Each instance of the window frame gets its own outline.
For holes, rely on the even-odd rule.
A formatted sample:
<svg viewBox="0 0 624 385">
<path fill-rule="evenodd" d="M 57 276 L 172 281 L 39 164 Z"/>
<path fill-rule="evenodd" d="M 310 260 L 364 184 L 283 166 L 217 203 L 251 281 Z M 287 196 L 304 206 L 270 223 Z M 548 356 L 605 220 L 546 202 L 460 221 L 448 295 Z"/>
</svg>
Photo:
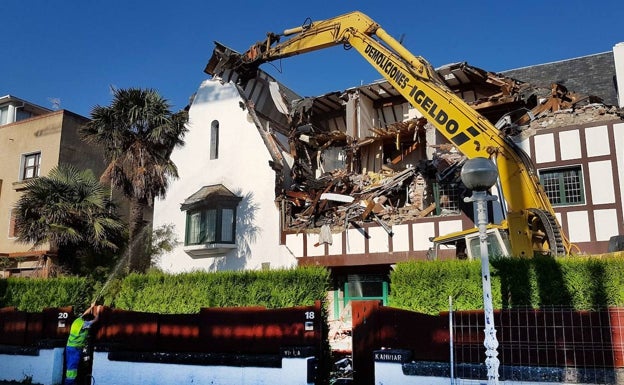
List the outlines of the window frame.
<svg viewBox="0 0 624 385">
<path fill-rule="evenodd" d="M 237 202 L 217 202 L 219 203 L 207 204 L 186 211 L 186 220 L 184 246 L 191 246 L 213 244 L 235 244 L 236 240 L 236 210 Z M 230 240 L 223 236 L 224 226 L 223 222 L 224 218 L 223 213 L 226 210 L 232 210 L 231 222 L 227 224 L 231 224 L 231 232 L 228 233 Z M 198 239 L 191 241 L 192 232 L 190 231 L 193 217 L 199 215 L 199 226 Z M 214 227 L 211 229 L 208 221 L 210 212 L 214 212 Z M 214 235 L 211 237 L 208 235 Z"/>
<path fill-rule="evenodd" d="M 436 204 L 436 215 L 441 215 L 444 209 L 454 213 L 461 213 L 461 199 L 460 197 L 462 189 L 462 185 L 459 183 L 452 183 L 434 182 L 432 185 L 434 200 Z M 442 203 L 442 196 L 446 196 L 448 200 Z"/>
<path fill-rule="evenodd" d="M 0 106 L 0 125 L 5 125 L 11 123 L 12 123 L 9 118 L 9 106 L 7 105 L 2 105 L 4 106 Z"/>
<path fill-rule="evenodd" d="M 219 158 L 219 121 L 214 119 L 211 123 L 210 140 L 210 160 L 215 160 Z"/>
<path fill-rule="evenodd" d="M 550 202 L 553 207 L 560 206 L 573 206 L 586 204 L 586 199 L 584 178 L 583 167 L 580 165 L 570 165 L 539 170 L 539 179 Z M 578 201 L 571 201 L 570 199 L 573 195 L 572 190 L 566 188 L 565 172 L 575 171 L 575 176 L 578 180 Z M 557 186 L 556 188 L 558 199 L 554 199 L 550 188 L 551 184 L 546 182 L 546 177 L 556 175 L 558 178 L 551 178 L 557 180 Z"/>
<path fill-rule="evenodd" d="M 22 155 L 22 159 L 20 171 L 20 181 L 25 181 L 36 178 L 40 176 L 41 168 L 41 161 L 42 156 L 41 151 L 36 151 L 38 152 L 33 152 Z M 32 166 L 28 165 L 28 160 L 34 158 L 36 162 Z M 33 170 L 33 176 L 27 176 L 27 171 Z"/>
</svg>

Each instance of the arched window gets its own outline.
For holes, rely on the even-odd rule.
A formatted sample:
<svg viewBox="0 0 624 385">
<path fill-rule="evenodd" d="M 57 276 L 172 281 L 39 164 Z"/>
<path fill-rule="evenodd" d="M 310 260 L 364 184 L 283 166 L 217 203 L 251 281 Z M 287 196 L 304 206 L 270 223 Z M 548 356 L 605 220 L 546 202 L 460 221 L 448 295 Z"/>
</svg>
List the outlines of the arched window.
<svg viewBox="0 0 624 385">
<path fill-rule="evenodd" d="M 218 120 L 213 120 L 211 124 L 210 151 L 210 158 L 211 160 L 216 159 L 218 159 L 219 133 L 219 124 Z"/>
</svg>

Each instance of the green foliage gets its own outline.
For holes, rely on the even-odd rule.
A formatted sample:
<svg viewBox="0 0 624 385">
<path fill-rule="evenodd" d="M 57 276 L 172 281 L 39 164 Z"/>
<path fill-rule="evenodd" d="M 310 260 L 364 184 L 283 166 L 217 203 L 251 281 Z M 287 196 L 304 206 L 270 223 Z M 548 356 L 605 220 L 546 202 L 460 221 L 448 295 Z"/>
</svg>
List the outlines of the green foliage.
<svg viewBox="0 0 624 385">
<path fill-rule="evenodd" d="M 520 307 L 541 308 L 552 306 L 573 308 L 579 310 L 588 310 L 624 304 L 624 257 L 580 257 L 537 257 L 529 259 L 513 258 L 492 259 L 491 264 L 491 277 L 493 304 L 494 308 L 516 308 Z M 398 263 L 391 275 L 391 292 L 389 300 L 391 306 L 432 314 L 449 310 L 449 296 L 453 301 L 453 309 L 458 310 L 482 309 L 482 286 L 480 261 L 476 261 L 417 261 Z"/>
<path fill-rule="evenodd" d="M 38 312 L 45 308 L 54 307 L 74 306 L 75 309 L 83 310 L 87 308 L 92 297 L 92 283 L 83 278 L 69 277 L 50 279 L 32 278 L 10 278 L 0 281 L 0 307 L 16 306 L 20 311 Z"/>
<path fill-rule="evenodd" d="M 315 300 L 323 300 L 329 287 L 329 272 L 323 268 L 300 268 L 294 269 L 236 272 L 219 272 L 215 273 L 197 272 L 174 275 L 154 271 L 144 275 L 132 274 L 123 279 L 118 292 L 114 298 L 105 297 L 105 301 L 114 302 L 115 307 L 128 310 L 163 313 L 196 313 L 203 307 L 262 306 L 269 308 L 278 308 L 295 306 L 312 305 Z"/>
<path fill-rule="evenodd" d="M 183 137 L 188 130 L 186 124 L 188 117 L 186 111 L 172 113 L 169 102 L 154 89 L 142 89 L 138 88 L 118 89 L 113 88 L 113 102 L 108 106 L 95 106 L 91 112 L 91 119 L 80 131 L 84 141 L 100 145 L 103 149 L 109 166 L 104 175 L 109 178 L 114 186 L 120 189 L 127 197 L 150 203 L 155 197 L 164 197 L 171 178 L 177 178 L 177 169 L 170 159 L 171 151 L 176 147 L 184 144 Z"/>
<path fill-rule="evenodd" d="M 449 310 L 449 297 L 453 297 L 454 309 L 477 309 L 482 307 L 482 285 L 480 267 L 480 261 L 460 261 L 417 261 L 397 264 L 391 275 L 391 293 L 389 300 L 391 306 L 408 309 L 429 314 L 436 314 L 441 311 Z M 493 293 L 494 308 L 500 307 L 501 302 L 499 293 Z M 492 276 L 493 286 L 497 286 L 498 277 Z"/>
<path fill-rule="evenodd" d="M 151 241 L 147 252 L 150 257 L 151 265 L 154 268 L 158 263 L 162 255 L 173 250 L 180 242 L 177 238 L 177 234 L 175 230 L 175 225 L 171 223 L 167 223 L 153 229 L 151 236 Z"/>
<path fill-rule="evenodd" d="M 91 170 L 80 170 L 70 165 L 61 164 L 55 167 L 46 176 L 32 179 L 28 181 L 25 192 L 16 204 L 16 228 L 19 242 L 32 243 L 36 246 L 49 242 L 58 247 L 70 245 L 85 246 L 98 250 L 103 249 L 117 250 L 118 246 L 116 241 L 124 225 L 114 213 L 114 206 L 110 199 L 110 191 L 98 181 Z"/>
<path fill-rule="evenodd" d="M 316 300 L 324 300 L 329 286 L 329 273 L 325 268 L 312 267 L 305 268 L 259 271 L 210 273 L 206 272 L 197 272 L 174 275 L 153 271 L 147 274 L 131 274 L 122 279 L 111 279 L 105 283 L 95 282 L 84 278 L 68 277 L 50 279 L 12 278 L 0 281 L 0 307 L 14 306 L 23 311 L 39 311 L 47 307 L 57 307 L 73 305 L 76 309 L 83 310 L 95 299 L 109 306 L 128 310 L 172 314 L 196 313 L 203 307 L 263 306 L 269 308 L 278 308 L 313 305 Z"/>
<path fill-rule="evenodd" d="M 18 241 L 36 246 L 48 243 L 58 251 L 58 257 L 53 260 L 59 270 L 68 271 L 74 274 L 84 274 L 93 270 L 95 266 L 105 265 L 112 251 L 117 251 L 123 243 L 123 224 L 115 212 L 115 207 L 110 198 L 110 191 L 96 178 L 91 170 L 80 170 L 70 165 L 61 164 L 51 170 L 48 175 L 29 180 L 24 193 L 15 205 L 16 219 L 15 219 Z"/>
<path fill-rule="evenodd" d="M 143 211 L 157 197 L 164 197 L 170 182 L 178 177 L 178 171 L 170 156 L 175 147 L 184 145 L 183 139 L 187 129 L 188 114 L 185 110 L 173 113 L 169 102 L 154 89 L 142 89 L 138 88 L 118 89 L 112 88 L 113 100 L 109 106 L 95 106 L 91 112 L 91 120 L 79 130 L 84 141 L 98 145 L 104 150 L 104 155 L 108 166 L 102 177 L 107 180 L 127 197 L 130 203 L 129 228 L 129 249 L 131 257 L 128 266 L 130 272 L 144 272 L 150 267 L 148 244 L 138 243 L 137 238 L 144 227 Z"/>
</svg>

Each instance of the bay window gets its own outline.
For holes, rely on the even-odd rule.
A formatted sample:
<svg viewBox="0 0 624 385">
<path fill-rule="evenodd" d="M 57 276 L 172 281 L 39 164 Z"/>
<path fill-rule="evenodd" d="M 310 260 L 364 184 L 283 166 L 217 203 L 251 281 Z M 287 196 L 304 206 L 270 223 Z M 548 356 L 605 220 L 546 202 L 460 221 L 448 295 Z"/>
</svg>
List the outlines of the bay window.
<svg viewBox="0 0 624 385">
<path fill-rule="evenodd" d="M 180 210 L 186 211 L 185 251 L 195 257 L 223 253 L 230 249 L 235 248 L 236 232 L 236 209 L 238 204 L 242 199 L 234 194 L 222 185 L 205 186 L 185 200 Z"/>
<path fill-rule="evenodd" d="M 234 243 L 235 215 L 235 209 L 226 207 L 215 207 L 213 208 L 205 208 L 187 212 L 187 218 L 186 245 L 193 245 L 209 243 Z"/>
</svg>

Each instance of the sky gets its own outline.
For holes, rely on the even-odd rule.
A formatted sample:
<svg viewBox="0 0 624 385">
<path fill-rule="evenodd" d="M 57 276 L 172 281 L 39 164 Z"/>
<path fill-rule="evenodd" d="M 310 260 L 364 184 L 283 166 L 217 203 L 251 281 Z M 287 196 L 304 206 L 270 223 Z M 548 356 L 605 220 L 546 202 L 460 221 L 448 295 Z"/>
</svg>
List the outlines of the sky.
<svg viewBox="0 0 624 385">
<path fill-rule="evenodd" d="M 173 111 L 184 108 L 203 80 L 210 78 L 203 70 L 217 41 L 241 53 L 267 34 L 302 25 L 308 18 L 314 21 L 327 19 L 357 10 L 365 13 L 414 54 L 423 57 L 435 67 L 464 61 L 476 67 L 495 72 L 611 51 L 614 45 L 624 41 L 624 0 L 608 0 L 597 2 L 575 0 L 561 1 L 547 0 L 445 1 L 360 1 L 352 0 L 316 1 L 106 0 L 22 0 L 3 2 L 0 26 L 1 57 L 0 62 L 0 96 L 9 94 L 51 109 L 58 107 L 88 117 L 96 105 L 107 106 L 111 101 L 111 88 L 153 88 L 170 101 Z M 346 51 L 341 46 L 264 64 L 261 68 L 301 96 L 315 96 L 379 80 L 381 76 L 354 50 Z"/>
</svg>

